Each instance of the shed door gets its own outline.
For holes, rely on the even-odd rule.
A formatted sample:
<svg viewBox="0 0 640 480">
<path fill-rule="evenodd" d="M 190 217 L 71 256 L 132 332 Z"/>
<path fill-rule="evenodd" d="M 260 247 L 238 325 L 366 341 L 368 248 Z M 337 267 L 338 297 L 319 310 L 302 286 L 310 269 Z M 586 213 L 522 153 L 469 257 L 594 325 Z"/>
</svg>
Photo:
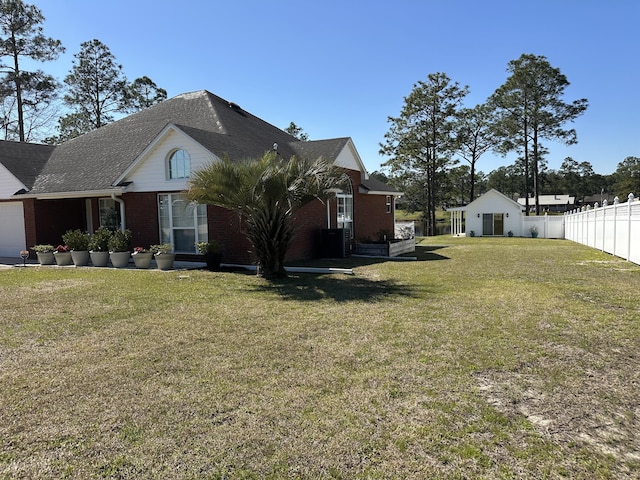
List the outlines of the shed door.
<svg viewBox="0 0 640 480">
<path fill-rule="evenodd" d="M 0 202 L 0 256 L 19 257 L 19 251 L 26 249 L 25 228 L 22 202 Z"/>
<path fill-rule="evenodd" d="M 483 236 L 500 236 L 504 235 L 504 221 L 502 213 L 492 213 L 486 214 L 486 212 L 483 216 Z"/>
</svg>

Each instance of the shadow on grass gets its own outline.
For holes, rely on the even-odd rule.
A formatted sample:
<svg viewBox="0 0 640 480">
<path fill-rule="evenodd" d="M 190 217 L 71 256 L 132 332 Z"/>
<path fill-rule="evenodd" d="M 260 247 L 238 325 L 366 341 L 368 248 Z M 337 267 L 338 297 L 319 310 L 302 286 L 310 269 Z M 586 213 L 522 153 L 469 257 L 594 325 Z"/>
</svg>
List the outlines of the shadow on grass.
<svg viewBox="0 0 640 480">
<path fill-rule="evenodd" d="M 417 289 L 413 286 L 402 284 L 387 280 L 376 281 L 356 276 L 315 274 L 290 274 L 287 278 L 271 280 L 267 283 L 252 287 L 260 293 L 276 293 L 286 300 L 307 301 L 316 301 L 328 299 L 332 299 L 337 302 L 360 301 L 372 302 L 393 297 L 414 297 L 418 294 Z"/>
<path fill-rule="evenodd" d="M 447 260 L 450 258 L 433 252 L 442 249 L 447 247 L 445 246 L 425 246 L 417 245 L 414 255 L 419 261 L 426 261 Z"/>
<path fill-rule="evenodd" d="M 282 279 L 272 279 L 266 284 L 255 287 L 257 291 L 276 293 L 285 299 L 291 300 L 314 301 L 330 298 L 338 302 L 357 301 L 377 301 L 394 297 L 416 297 L 424 294 L 424 286 L 420 287 L 398 283 L 392 280 L 373 280 L 357 276 L 326 275 L 320 274 L 290 274 L 288 278 Z M 401 262 L 420 269 L 420 263 L 425 261 L 448 260 L 448 257 L 433 252 L 446 247 L 442 246 L 416 246 L 416 251 L 407 257 L 415 257 L 418 261 L 406 260 L 390 260 L 386 258 L 349 257 L 342 259 L 320 259 L 309 262 L 300 263 L 300 265 L 319 267 L 353 268 L 389 262 Z"/>
</svg>

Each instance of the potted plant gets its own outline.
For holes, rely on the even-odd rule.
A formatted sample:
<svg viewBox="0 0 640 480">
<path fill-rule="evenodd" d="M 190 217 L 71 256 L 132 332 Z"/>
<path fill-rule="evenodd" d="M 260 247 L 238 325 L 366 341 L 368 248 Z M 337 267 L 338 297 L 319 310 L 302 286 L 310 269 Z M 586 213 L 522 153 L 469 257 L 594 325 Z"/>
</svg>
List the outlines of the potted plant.
<svg viewBox="0 0 640 480">
<path fill-rule="evenodd" d="M 128 265 L 130 254 L 131 232 L 127 228 L 126 230 L 117 230 L 109 237 L 108 246 L 112 265 L 117 268 L 122 268 Z"/>
<path fill-rule="evenodd" d="M 510 231 L 512 230 L 508 231 L 508 237 L 513 237 L 513 235 L 514 235 L 512 231 Z"/>
<path fill-rule="evenodd" d="M 143 247 L 139 246 L 133 249 L 132 256 L 136 268 L 145 268 L 143 269 L 149 268 L 153 254 L 153 253 Z"/>
<path fill-rule="evenodd" d="M 71 258 L 75 266 L 84 266 L 88 264 L 89 260 L 89 238 L 88 234 L 78 229 L 66 231 L 61 238 L 71 251 Z"/>
<path fill-rule="evenodd" d="M 53 254 L 54 250 L 53 245 L 47 244 L 34 245 L 33 249 L 36 253 L 38 260 L 41 265 L 52 265 L 56 262 Z"/>
<path fill-rule="evenodd" d="M 173 268 L 173 264 L 175 259 L 175 253 L 173 253 L 173 245 L 166 243 L 158 245 L 153 245 L 149 248 L 153 253 L 157 265 L 160 270 L 168 270 Z"/>
<path fill-rule="evenodd" d="M 64 266 L 73 264 L 72 263 L 70 248 L 66 245 L 58 245 L 53 252 L 56 263 L 59 266 Z"/>
<path fill-rule="evenodd" d="M 221 244 L 214 240 L 204 242 L 196 242 L 196 246 L 199 252 L 204 255 L 205 260 L 208 270 L 219 270 L 221 261 Z"/>
<path fill-rule="evenodd" d="M 531 237 L 533 238 L 537 238 L 538 236 L 538 229 L 536 226 L 532 226 L 530 229 Z"/>
<path fill-rule="evenodd" d="M 470 233 L 470 237 L 475 237 L 475 232 L 476 231 L 472 230 L 468 233 Z"/>
<path fill-rule="evenodd" d="M 90 256 L 92 264 L 97 267 L 103 267 L 107 266 L 109 259 L 109 250 L 108 243 L 112 234 L 111 230 L 105 227 L 99 227 L 90 238 L 88 247 L 90 251 Z"/>
</svg>

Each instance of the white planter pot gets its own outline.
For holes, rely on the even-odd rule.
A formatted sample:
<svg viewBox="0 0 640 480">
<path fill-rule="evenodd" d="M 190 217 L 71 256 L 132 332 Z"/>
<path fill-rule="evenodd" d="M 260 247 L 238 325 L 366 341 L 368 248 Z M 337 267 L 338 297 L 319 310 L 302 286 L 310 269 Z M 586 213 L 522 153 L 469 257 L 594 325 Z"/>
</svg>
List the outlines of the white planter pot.
<svg viewBox="0 0 640 480">
<path fill-rule="evenodd" d="M 130 256 L 130 252 L 110 252 L 110 257 L 113 267 L 118 268 L 123 268 L 127 266 L 129 261 Z"/>
<path fill-rule="evenodd" d="M 154 256 L 158 269 L 163 270 L 169 270 L 173 268 L 173 264 L 175 259 L 175 255 L 174 252 L 169 254 L 157 254 Z"/>
<path fill-rule="evenodd" d="M 62 266 L 71 265 L 72 263 L 71 252 L 55 252 L 54 255 L 55 260 L 57 264 L 57 265 Z"/>
<path fill-rule="evenodd" d="M 56 263 L 55 258 L 53 252 L 47 252 L 41 253 L 37 252 L 36 254 L 39 262 L 42 265 L 52 265 Z"/>
<path fill-rule="evenodd" d="M 145 269 L 149 268 L 153 254 L 150 252 L 143 253 L 135 253 L 131 255 L 134 261 L 136 268 Z"/>
<path fill-rule="evenodd" d="M 109 260 L 109 252 L 95 251 L 91 251 L 90 256 L 93 266 L 98 267 L 107 267 Z"/>
<path fill-rule="evenodd" d="M 71 257 L 73 262 L 75 266 L 86 266 L 88 263 L 90 258 L 89 251 L 72 251 L 71 253 Z"/>
</svg>

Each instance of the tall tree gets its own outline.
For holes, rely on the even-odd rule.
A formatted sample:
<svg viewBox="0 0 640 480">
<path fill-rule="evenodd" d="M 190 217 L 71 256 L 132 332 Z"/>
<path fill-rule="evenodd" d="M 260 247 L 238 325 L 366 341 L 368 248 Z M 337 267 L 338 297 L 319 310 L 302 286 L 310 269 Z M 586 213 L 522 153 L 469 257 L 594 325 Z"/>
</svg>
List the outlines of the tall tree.
<svg viewBox="0 0 640 480">
<path fill-rule="evenodd" d="M 617 168 L 613 175 L 615 180 L 614 187 L 615 194 L 623 201 L 627 198 L 629 193 L 633 193 L 637 198 L 640 197 L 640 157 L 629 156 L 617 165 Z"/>
<path fill-rule="evenodd" d="M 541 143 L 543 139 L 559 141 L 565 144 L 573 144 L 577 142 L 577 135 L 574 129 L 563 129 L 566 123 L 574 120 L 586 110 L 588 103 L 586 99 L 579 99 L 567 104 L 562 99 L 565 89 L 569 84 L 567 78 L 556 68 L 552 67 L 545 57 L 531 54 L 523 54 L 517 59 L 509 62 L 507 70 L 510 74 L 505 83 L 496 90 L 489 101 L 495 106 L 498 117 L 496 124 L 496 130 L 502 141 L 498 150 L 504 153 L 515 150 L 523 156 L 526 177 L 532 176 L 536 200 L 536 214 L 540 213 L 539 200 L 539 164 L 541 157 Z M 527 212 L 529 212 L 528 200 L 529 196 L 528 183 L 526 181 Z"/>
<path fill-rule="evenodd" d="M 167 91 L 159 87 L 147 76 L 143 76 L 134 80 L 132 83 L 127 86 L 124 99 L 124 107 L 128 113 L 136 112 L 149 107 L 166 99 L 167 97 Z"/>
<path fill-rule="evenodd" d="M 496 147 L 497 143 L 497 139 L 493 125 L 493 111 L 487 104 L 481 104 L 472 108 L 468 108 L 461 110 L 458 121 L 456 123 L 456 139 L 458 143 L 458 155 L 464 159 L 470 165 L 470 181 L 469 202 L 474 201 L 476 194 L 475 190 L 476 180 L 476 165 L 481 156 L 488 151 Z"/>
<path fill-rule="evenodd" d="M 17 137 L 20 142 L 27 141 L 28 134 L 37 130 L 47 110 L 53 103 L 57 97 L 58 84 L 53 77 L 40 70 L 30 71 L 24 70 L 21 64 L 22 58 L 39 62 L 55 60 L 64 49 L 60 41 L 44 36 L 41 25 L 44 21 L 44 16 L 36 6 L 25 4 L 20 0 L 0 0 L 0 59 L 8 58 L 9 62 L 1 61 L 0 66 L 3 75 L 0 79 L 2 100 L 3 116 L 2 126 L 5 131 L 5 138 Z"/>
<path fill-rule="evenodd" d="M 487 189 L 495 189 L 511 198 L 521 195 L 523 176 L 516 165 L 506 166 L 502 166 L 489 173 L 487 181 Z"/>
<path fill-rule="evenodd" d="M 239 213 L 246 223 L 245 234 L 253 246 L 253 250 L 259 264 L 258 274 L 265 277 L 285 276 L 284 259 L 294 235 L 293 217 L 300 208 L 315 199 L 325 199 L 328 190 L 339 185 L 343 174 L 342 170 L 332 164 L 321 159 L 314 161 L 299 160 L 294 157 L 286 161 L 274 152 L 268 152 L 261 159 L 243 162 L 232 162 L 228 159 L 211 164 L 196 172 L 191 177 L 189 195 L 191 199 L 198 202 L 216 205 Z"/>
<path fill-rule="evenodd" d="M 122 70 L 122 66 L 116 63 L 114 55 L 110 51 L 108 47 L 98 40 L 94 39 L 81 44 L 80 52 L 74 55 L 72 71 L 63 79 L 69 89 L 64 98 L 65 103 L 74 111 L 60 120 L 61 134 L 60 140 L 65 140 L 100 127 L 112 121 L 114 113 L 126 111 L 127 80 Z M 71 124 L 73 129 L 66 128 Z"/>
<path fill-rule="evenodd" d="M 307 133 L 306 134 L 302 128 L 298 126 L 292 121 L 289 125 L 284 131 L 295 137 L 299 140 L 304 141 L 308 141 L 309 137 Z"/>
<path fill-rule="evenodd" d="M 426 235 L 436 235 L 436 205 L 444 200 L 446 169 L 451 164 L 456 145 L 454 127 L 462 100 L 468 94 L 468 87 L 461 87 L 457 82 L 453 83 L 445 73 L 428 74 L 427 82 L 419 81 L 408 96 L 404 98 L 404 105 L 398 117 L 389 117 L 390 129 L 385 135 L 386 142 L 381 145 L 380 153 L 391 157 L 384 165 L 390 167 L 391 174 L 401 177 L 404 184 L 420 187 L 414 190 L 416 197 L 407 201 L 418 205 L 422 211 L 426 222 Z"/>
</svg>

